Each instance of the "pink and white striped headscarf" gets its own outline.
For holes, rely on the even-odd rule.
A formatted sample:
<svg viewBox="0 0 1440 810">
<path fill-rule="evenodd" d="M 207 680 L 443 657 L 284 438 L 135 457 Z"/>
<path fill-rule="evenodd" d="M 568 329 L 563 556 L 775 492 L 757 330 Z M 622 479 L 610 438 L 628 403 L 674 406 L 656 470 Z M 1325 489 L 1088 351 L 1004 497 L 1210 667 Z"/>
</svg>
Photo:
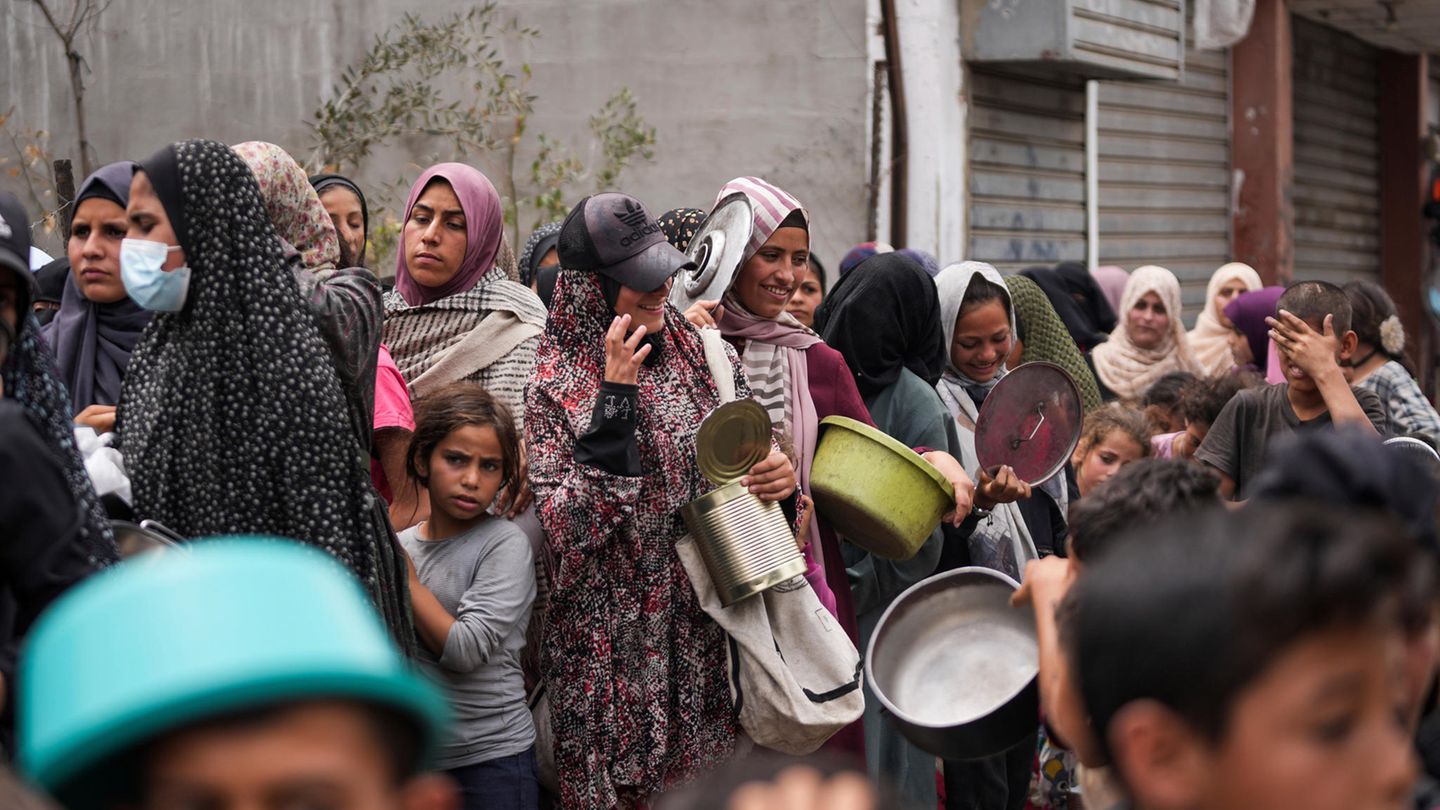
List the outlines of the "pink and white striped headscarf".
<svg viewBox="0 0 1440 810">
<path fill-rule="evenodd" d="M 751 203 L 754 211 L 754 226 L 741 263 L 747 261 L 766 243 L 784 220 L 794 211 L 800 211 L 808 230 L 809 218 L 808 213 L 796 198 L 783 190 L 757 177 L 747 176 L 734 179 L 723 186 L 716 199 L 716 203 L 735 192 L 744 193 Z"/>
</svg>

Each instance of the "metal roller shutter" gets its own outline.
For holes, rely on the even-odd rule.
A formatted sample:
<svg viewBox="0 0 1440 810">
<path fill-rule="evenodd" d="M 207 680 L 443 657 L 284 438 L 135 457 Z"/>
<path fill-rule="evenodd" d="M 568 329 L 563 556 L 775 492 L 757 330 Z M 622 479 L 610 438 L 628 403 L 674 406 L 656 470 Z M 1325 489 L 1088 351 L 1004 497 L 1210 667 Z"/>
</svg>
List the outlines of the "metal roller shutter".
<svg viewBox="0 0 1440 810">
<path fill-rule="evenodd" d="M 1059 87 L 1054 79 L 1036 79 L 1017 74 L 972 68 L 970 75 L 969 154 L 970 245 L 968 259 L 991 262 L 1002 270 L 1017 270 L 1030 265 L 1086 259 L 1085 154 L 1085 95 L 1082 83 Z"/>
<path fill-rule="evenodd" d="M 1098 92 L 1098 263 L 1118 265 L 1130 270 L 1147 263 L 1170 268 L 1182 282 L 1186 320 L 1191 324 L 1202 308 L 1206 285 L 1214 270 L 1230 260 L 1230 152 L 1228 52 L 1187 50 L 1184 76 L 1177 82 L 1100 82 Z"/>
<path fill-rule="evenodd" d="M 1378 50 L 1349 35 L 1299 17 L 1292 17 L 1293 40 L 1295 279 L 1321 279 L 1339 284 L 1356 277 L 1379 277 L 1379 198 L 1377 126 Z"/>
</svg>

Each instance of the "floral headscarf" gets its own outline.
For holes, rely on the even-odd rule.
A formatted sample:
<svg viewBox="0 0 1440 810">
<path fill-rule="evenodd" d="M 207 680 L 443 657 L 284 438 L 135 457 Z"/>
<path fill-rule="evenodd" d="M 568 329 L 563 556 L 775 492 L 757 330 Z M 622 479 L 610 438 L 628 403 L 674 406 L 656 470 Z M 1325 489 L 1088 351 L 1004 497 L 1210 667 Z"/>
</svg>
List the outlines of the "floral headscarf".
<svg viewBox="0 0 1440 810">
<path fill-rule="evenodd" d="M 299 252 L 303 266 L 308 270 L 317 271 L 335 267 L 340 257 L 339 240 L 333 222 L 303 168 L 283 149 L 271 143 L 250 141 L 232 147 L 250 168 L 258 183 L 266 210 L 280 236 Z"/>
</svg>

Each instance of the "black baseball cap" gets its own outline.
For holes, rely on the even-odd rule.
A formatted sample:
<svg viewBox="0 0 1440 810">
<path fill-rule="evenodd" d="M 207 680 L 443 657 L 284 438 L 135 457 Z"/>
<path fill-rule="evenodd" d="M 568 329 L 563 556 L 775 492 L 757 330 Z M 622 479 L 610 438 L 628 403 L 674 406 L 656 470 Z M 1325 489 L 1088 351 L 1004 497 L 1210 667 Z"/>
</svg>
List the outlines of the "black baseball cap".
<svg viewBox="0 0 1440 810">
<path fill-rule="evenodd" d="M 34 282 L 29 265 L 30 246 L 29 221 L 25 209 L 17 197 L 10 193 L 0 191 L 0 268 L 14 273 L 19 283 L 20 297 L 17 308 L 22 324 L 29 313 Z"/>
<path fill-rule="evenodd" d="M 631 289 L 646 292 L 658 289 L 679 270 L 695 266 L 685 255 L 668 242 L 659 224 L 638 199 L 618 192 L 605 192 L 583 198 L 563 221 L 557 248 L 561 264 L 565 268 L 599 273 Z"/>
</svg>

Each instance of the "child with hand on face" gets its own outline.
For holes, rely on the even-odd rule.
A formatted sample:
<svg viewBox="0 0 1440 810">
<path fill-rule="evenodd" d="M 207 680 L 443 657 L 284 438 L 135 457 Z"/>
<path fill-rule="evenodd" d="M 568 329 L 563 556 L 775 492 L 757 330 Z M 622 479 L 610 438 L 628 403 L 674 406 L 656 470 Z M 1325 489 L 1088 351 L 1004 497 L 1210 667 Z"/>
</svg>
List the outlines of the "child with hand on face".
<svg viewBox="0 0 1440 810">
<path fill-rule="evenodd" d="M 509 506 L 495 501 L 520 474 L 519 438 L 508 408 L 477 384 L 461 382 L 444 386 L 420 401 L 408 458 L 409 475 L 428 492 L 430 518 L 399 535 L 410 562 L 409 587 L 426 669 L 447 688 L 456 720 L 453 737 L 441 752 L 438 764 L 460 783 L 465 809 L 538 807 L 538 783 L 534 751 L 535 731 L 528 705 L 520 658 L 536 590 L 531 546 L 523 531 L 499 515 Z"/>
<path fill-rule="evenodd" d="M 1349 424 L 1381 435 L 1386 431 L 1387 419 L 1382 401 L 1372 392 L 1350 387 L 1340 366 L 1355 352 L 1357 337 L 1351 329 L 1351 307 L 1342 289 L 1326 282 L 1304 281 L 1292 284 L 1278 300 L 1276 317 L 1267 319 L 1286 383 L 1243 390 L 1223 408 L 1194 456 L 1220 474 L 1222 494 L 1235 500 L 1243 500 L 1261 469 L 1268 444 L 1278 435 L 1328 429 L 1336 425 Z"/>
</svg>

